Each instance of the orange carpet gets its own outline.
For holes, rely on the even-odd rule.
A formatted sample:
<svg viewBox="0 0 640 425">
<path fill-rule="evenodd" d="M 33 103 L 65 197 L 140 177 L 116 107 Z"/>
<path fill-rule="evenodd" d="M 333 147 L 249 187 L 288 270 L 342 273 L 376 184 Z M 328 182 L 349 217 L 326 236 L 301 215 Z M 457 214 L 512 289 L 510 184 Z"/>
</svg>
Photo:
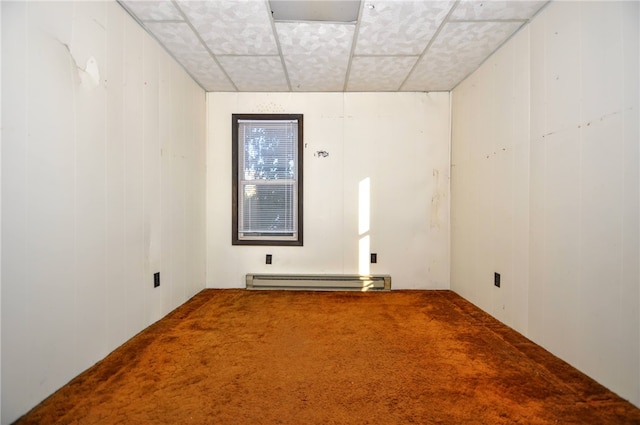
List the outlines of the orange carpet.
<svg viewBox="0 0 640 425">
<path fill-rule="evenodd" d="M 449 291 L 327 292 L 204 290 L 158 323 L 145 330 L 22 417 L 17 424 L 589 424 L 640 424 L 640 410 Z"/>
</svg>

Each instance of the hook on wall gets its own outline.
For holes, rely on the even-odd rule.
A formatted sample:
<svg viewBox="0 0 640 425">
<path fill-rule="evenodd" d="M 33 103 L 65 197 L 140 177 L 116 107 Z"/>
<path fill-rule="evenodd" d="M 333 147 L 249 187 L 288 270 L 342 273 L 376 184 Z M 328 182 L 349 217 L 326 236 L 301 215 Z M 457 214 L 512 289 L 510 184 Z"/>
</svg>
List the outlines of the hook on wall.
<svg viewBox="0 0 640 425">
<path fill-rule="evenodd" d="M 322 150 L 315 152 L 315 156 L 324 158 L 329 156 L 329 153 L 326 151 Z"/>
</svg>

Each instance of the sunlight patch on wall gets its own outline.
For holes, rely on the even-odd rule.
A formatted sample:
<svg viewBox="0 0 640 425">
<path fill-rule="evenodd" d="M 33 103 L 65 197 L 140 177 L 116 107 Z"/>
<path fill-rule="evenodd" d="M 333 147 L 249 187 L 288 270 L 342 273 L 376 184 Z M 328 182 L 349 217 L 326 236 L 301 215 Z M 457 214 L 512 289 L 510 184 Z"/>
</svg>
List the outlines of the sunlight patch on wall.
<svg viewBox="0 0 640 425">
<path fill-rule="evenodd" d="M 359 275 L 370 275 L 370 237 L 369 233 L 370 229 L 370 178 L 368 177 L 359 182 L 358 230 L 360 238 L 359 243 Z"/>
</svg>

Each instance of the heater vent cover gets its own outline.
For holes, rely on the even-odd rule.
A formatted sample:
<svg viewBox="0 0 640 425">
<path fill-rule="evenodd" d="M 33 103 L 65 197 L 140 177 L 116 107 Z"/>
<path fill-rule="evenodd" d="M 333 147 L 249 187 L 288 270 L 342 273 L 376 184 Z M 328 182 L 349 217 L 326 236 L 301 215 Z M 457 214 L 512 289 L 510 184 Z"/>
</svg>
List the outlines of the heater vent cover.
<svg viewBox="0 0 640 425">
<path fill-rule="evenodd" d="M 367 276 L 355 275 L 307 275 L 303 274 L 299 275 L 287 274 L 246 274 L 246 289 L 283 290 L 307 290 L 330 291 L 356 291 L 387 290 L 391 290 L 391 276 L 387 275 L 371 275 Z"/>
</svg>

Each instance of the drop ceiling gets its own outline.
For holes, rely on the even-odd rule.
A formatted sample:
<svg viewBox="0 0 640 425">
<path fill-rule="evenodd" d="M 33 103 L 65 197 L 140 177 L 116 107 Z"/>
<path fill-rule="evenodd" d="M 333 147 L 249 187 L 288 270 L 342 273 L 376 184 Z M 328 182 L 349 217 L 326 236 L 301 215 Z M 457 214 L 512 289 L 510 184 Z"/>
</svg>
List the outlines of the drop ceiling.
<svg viewBox="0 0 640 425">
<path fill-rule="evenodd" d="M 420 0 L 299 0 L 270 2 L 266 0 L 159 0 L 119 0 L 120 4 L 163 46 L 206 91 L 273 92 L 410 91 L 447 91 L 452 89 L 534 16 L 548 2 L 541 0 L 459 0 L 432 1 Z"/>
</svg>

